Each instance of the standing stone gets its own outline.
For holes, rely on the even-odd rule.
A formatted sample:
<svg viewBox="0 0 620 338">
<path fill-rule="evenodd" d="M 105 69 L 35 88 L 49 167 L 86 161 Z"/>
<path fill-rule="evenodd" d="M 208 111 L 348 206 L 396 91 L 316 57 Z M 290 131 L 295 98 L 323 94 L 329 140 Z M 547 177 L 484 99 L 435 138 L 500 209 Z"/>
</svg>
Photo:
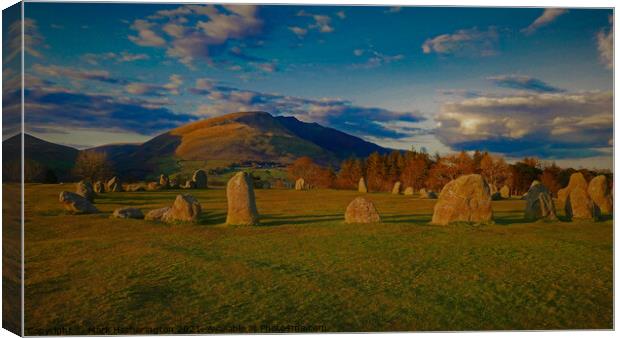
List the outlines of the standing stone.
<svg viewBox="0 0 620 338">
<path fill-rule="evenodd" d="M 295 190 L 305 190 L 306 186 L 305 181 L 303 178 L 298 178 L 296 181 L 295 186 Z"/>
<path fill-rule="evenodd" d="M 506 185 L 505 185 L 499 190 L 501 198 L 507 199 L 510 198 L 510 188 Z"/>
<path fill-rule="evenodd" d="M 367 193 L 368 191 L 365 179 L 362 177 L 361 177 L 358 183 L 358 192 L 363 193 Z"/>
<path fill-rule="evenodd" d="M 144 216 L 141 210 L 136 208 L 126 207 L 122 208 L 115 209 L 111 217 L 113 218 L 132 219 L 140 219 L 144 218 Z"/>
<path fill-rule="evenodd" d="M 87 199 L 80 195 L 68 191 L 64 191 L 59 194 L 59 201 L 68 212 L 75 214 L 83 214 L 98 213 L 99 211 L 96 207 L 91 204 Z"/>
<path fill-rule="evenodd" d="M 593 202 L 588 193 L 588 185 L 582 173 L 576 172 L 571 175 L 567 187 L 563 189 L 562 194 L 565 195 L 565 200 L 560 201 L 560 204 L 564 209 L 566 216 L 570 219 L 596 219 L 600 215 L 600 211 L 597 205 Z M 558 199 L 560 200 L 560 192 L 558 192 Z"/>
<path fill-rule="evenodd" d="M 104 193 L 105 191 L 105 186 L 103 182 L 99 181 L 98 181 L 93 185 L 93 189 L 95 193 Z"/>
<path fill-rule="evenodd" d="M 159 185 L 163 187 L 162 188 L 166 189 L 170 187 L 170 181 L 168 176 L 164 174 L 161 174 L 159 178 Z"/>
<path fill-rule="evenodd" d="M 121 183 L 118 177 L 115 176 L 107 182 L 106 186 L 106 190 L 109 192 L 121 192 L 123 191 Z"/>
<path fill-rule="evenodd" d="M 414 193 L 413 187 L 407 187 L 404 191 L 404 195 L 413 195 Z"/>
<path fill-rule="evenodd" d="M 164 208 L 155 209 L 148 212 L 144 217 L 145 220 L 150 221 L 158 221 L 162 220 L 163 215 L 167 213 L 170 209 L 170 207 L 162 207 Z"/>
<path fill-rule="evenodd" d="M 184 185 L 181 186 L 182 189 L 194 189 L 195 187 L 195 182 L 191 181 L 192 180 L 187 180 Z"/>
<path fill-rule="evenodd" d="M 553 220 L 557 219 L 553 200 L 549 191 L 543 184 L 536 184 L 529 189 L 526 195 L 526 206 L 524 214 L 526 220 L 531 221 L 540 219 Z"/>
<path fill-rule="evenodd" d="M 600 174 L 591 180 L 588 186 L 588 193 L 590 197 L 602 213 L 608 214 L 613 212 L 613 205 L 607 180 L 606 176 Z"/>
<path fill-rule="evenodd" d="M 162 215 L 161 220 L 168 223 L 179 222 L 196 222 L 201 214 L 201 206 L 199 202 L 192 196 L 188 194 L 181 195 L 177 195 L 177 196 L 172 206 Z"/>
<path fill-rule="evenodd" d="M 567 186 L 566 188 L 558 189 L 557 195 L 558 203 L 562 211 L 563 210 L 565 209 L 565 205 L 568 197 L 568 193 L 569 191 Z"/>
<path fill-rule="evenodd" d="M 81 196 L 85 198 L 90 202 L 92 203 L 94 200 L 95 194 L 91 182 L 86 180 L 81 180 L 83 181 L 79 181 L 76 185 L 76 193 Z"/>
<path fill-rule="evenodd" d="M 205 171 L 201 169 L 197 169 L 194 173 L 192 177 L 192 181 L 194 182 L 195 186 L 195 188 L 202 189 L 206 189 L 207 187 L 207 175 Z"/>
<path fill-rule="evenodd" d="M 143 184 L 137 183 L 135 184 L 129 184 L 126 186 L 126 190 L 130 192 L 137 192 L 144 191 L 146 190 Z"/>
<path fill-rule="evenodd" d="M 454 222 L 488 223 L 493 221 L 493 215 L 491 207 L 491 198 L 489 186 L 482 176 L 477 174 L 471 174 L 462 176 L 446 184 L 439 195 L 439 199 L 435 206 L 432 221 L 433 224 L 445 225 Z"/>
<path fill-rule="evenodd" d="M 152 191 L 159 190 L 163 189 L 163 186 L 162 186 L 156 182 L 149 182 L 147 185 L 146 189 L 149 191 Z"/>
<path fill-rule="evenodd" d="M 226 191 L 228 208 L 226 223 L 230 225 L 257 225 L 259 221 L 259 217 L 256 205 L 251 176 L 245 172 L 237 172 L 228 182 Z"/>
<path fill-rule="evenodd" d="M 345 213 L 345 223 L 351 224 L 352 223 L 378 223 L 382 221 L 373 203 L 370 201 L 362 197 L 356 197 L 347 207 Z"/>
<path fill-rule="evenodd" d="M 395 182 L 392 190 L 392 194 L 400 194 L 401 184 L 401 183 L 402 182 L 399 181 Z"/>
</svg>

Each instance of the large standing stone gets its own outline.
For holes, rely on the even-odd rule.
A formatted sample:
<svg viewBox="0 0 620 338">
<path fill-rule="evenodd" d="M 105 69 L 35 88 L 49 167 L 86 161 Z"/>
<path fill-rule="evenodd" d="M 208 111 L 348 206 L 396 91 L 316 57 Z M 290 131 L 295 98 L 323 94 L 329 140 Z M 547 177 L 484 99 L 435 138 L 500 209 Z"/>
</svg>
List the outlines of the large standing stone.
<svg viewBox="0 0 620 338">
<path fill-rule="evenodd" d="M 362 197 L 356 197 L 347 207 L 345 213 L 345 223 L 378 223 L 382 221 L 373 203 L 370 201 Z"/>
<path fill-rule="evenodd" d="M 506 185 L 505 185 L 499 190 L 501 198 L 507 199 L 510 198 L 510 188 Z"/>
<path fill-rule="evenodd" d="M 295 186 L 295 190 L 305 190 L 306 188 L 306 184 L 304 179 L 302 178 L 298 178 L 296 181 Z"/>
<path fill-rule="evenodd" d="M 557 219 L 554 205 L 552 197 L 548 189 L 543 184 L 535 184 L 537 185 L 531 186 L 526 195 L 526 206 L 524 214 L 526 220 L 532 221 L 540 219 L 553 220 Z"/>
<path fill-rule="evenodd" d="M 168 223 L 177 222 L 196 222 L 201 214 L 201 206 L 199 202 L 192 196 L 188 194 L 181 195 L 177 195 L 177 196 L 172 206 L 162 215 L 161 220 Z"/>
<path fill-rule="evenodd" d="M 123 191 L 121 183 L 118 177 L 114 176 L 113 178 L 109 180 L 106 184 L 106 191 L 111 192 L 121 192 Z"/>
<path fill-rule="evenodd" d="M 493 215 L 491 207 L 491 199 L 489 186 L 482 176 L 477 174 L 471 174 L 462 176 L 446 184 L 439 195 L 439 199 L 434 208 L 434 213 L 432 219 L 433 224 L 445 225 L 454 222 L 488 223 L 493 221 Z"/>
<path fill-rule="evenodd" d="M 588 186 L 588 194 L 599 209 L 603 213 L 607 214 L 613 212 L 613 205 L 609 187 L 606 176 L 600 174 L 591 180 Z"/>
<path fill-rule="evenodd" d="M 413 187 L 407 187 L 404 191 L 404 195 L 413 195 L 414 193 Z"/>
<path fill-rule="evenodd" d="M 92 203 L 94 200 L 95 194 L 91 182 L 86 180 L 81 180 L 83 181 L 79 181 L 76 185 L 76 193 L 81 196 L 85 198 L 90 202 Z"/>
<path fill-rule="evenodd" d="M 123 207 L 125 208 L 121 208 L 115 209 L 111 217 L 116 218 L 121 218 L 126 219 L 130 218 L 135 219 L 140 219 L 144 218 L 144 215 L 140 209 L 128 207 Z"/>
<path fill-rule="evenodd" d="M 95 193 L 104 193 L 105 191 L 105 185 L 103 182 L 99 181 L 98 181 L 93 185 L 93 189 Z"/>
<path fill-rule="evenodd" d="M 163 187 L 162 188 L 166 189 L 170 187 L 170 181 L 168 176 L 164 174 L 161 174 L 159 178 L 159 185 Z"/>
<path fill-rule="evenodd" d="M 600 211 L 597 205 L 593 202 L 588 193 L 588 185 L 582 173 L 576 172 L 571 175 L 568 185 L 562 193 L 565 197 L 564 203 L 560 202 L 560 206 L 564 208 L 565 214 L 569 219 L 595 219 L 599 217 Z M 559 199 L 560 201 L 560 192 L 558 192 Z"/>
<path fill-rule="evenodd" d="M 192 177 L 192 181 L 194 182 L 195 186 L 195 188 L 202 189 L 203 189 L 207 188 L 208 184 L 207 179 L 207 175 L 205 171 L 201 169 L 197 169 L 194 173 Z"/>
<path fill-rule="evenodd" d="M 361 177 L 358 183 L 358 192 L 365 193 L 369 192 L 368 191 L 365 179 L 362 177 Z"/>
<path fill-rule="evenodd" d="M 248 173 L 244 172 L 237 172 L 228 182 L 226 191 L 228 208 L 226 223 L 230 225 L 257 225 L 259 221 L 259 216 L 256 205 L 254 192 L 253 188 L 252 179 Z"/>
<path fill-rule="evenodd" d="M 171 207 L 164 207 L 158 209 L 150 210 L 144 217 L 145 220 L 150 221 L 160 221 L 165 213 L 169 211 Z"/>
<path fill-rule="evenodd" d="M 559 206 L 560 206 L 561 210 L 563 210 L 565 209 L 565 205 L 568 197 L 568 191 L 569 193 L 568 187 L 564 187 L 566 188 L 559 189 L 557 193 L 557 197 Z"/>
<path fill-rule="evenodd" d="M 68 212 L 75 214 L 81 214 L 98 213 L 99 211 L 96 207 L 91 204 L 87 199 L 78 194 L 66 191 L 64 191 L 59 194 L 59 201 Z"/>
<path fill-rule="evenodd" d="M 401 187 L 401 183 L 402 182 L 399 181 L 395 182 L 392 190 L 392 194 L 400 194 Z"/>
</svg>

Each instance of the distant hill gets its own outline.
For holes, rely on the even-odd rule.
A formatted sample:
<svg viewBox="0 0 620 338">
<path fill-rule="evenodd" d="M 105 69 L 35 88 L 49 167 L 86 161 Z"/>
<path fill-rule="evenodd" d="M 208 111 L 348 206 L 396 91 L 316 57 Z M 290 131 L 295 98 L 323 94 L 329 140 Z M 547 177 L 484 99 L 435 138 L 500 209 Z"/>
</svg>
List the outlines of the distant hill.
<svg viewBox="0 0 620 338">
<path fill-rule="evenodd" d="M 376 151 L 383 153 L 389 150 L 332 128 L 324 127 L 318 124 L 302 122 L 293 117 L 275 117 L 265 112 L 239 112 L 198 121 L 184 125 L 157 136 L 141 145 L 107 145 L 92 149 L 105 151 L 118 169 L 134 177 L 141 177 L 175 167 L 175 163 L 182 161 L 219 161 L 231 163 L 250 162 L 269 162 L 287 164 L 302 156 L 308 156 L 322 164 L 338 165 L 342 160 L 352 156 L 365 157 Z"/>
<path fill-rule="evenodd" d="M 80 151 L 74 148 L 49 142 L 35 137 L 25 133 L 24 138 L 24 155 L 26 162 L 26 167 L 25 169 L 27 180 L 29 176 L 49 175 L 49 170 L 51 170 L 53 175 L 59 180 L 66 180 L 70 178 L 70 172 Z M 3 178 L 7 181 L 19 181 L 20 164 L 19 159 L 21 155 L 21 134 L 17 134 L 3 142 Z M 31 177 L 37 180 L 44 179 L 44 177 Z M 33 173 L 31 169 L 37 169 L 37 173 Z"/>
<path fill-rule="evenodd" d="M 341 161 L 352 156 L 365 157 L 376 151 L 384 153 L 387 149 L 332 128 L 324 127 L 316 123 L 308 123 L 302 122 L 293 117 L 275 117 L 265 112 L 239 112 L 198 121 L 184 125 L 157 136 L 142 144 L 113 144 L 90 148 L 93 150 L 106 152 L 119 175 L 128 179 L 136 179 L 156 175 L 161 172 L 174 173 L 180 171 L 183 163 L 203 163 L 207 162 L 228 163 L 242 163 L 249 162 L 287 164 L 302 156 L 308 156 L 320 164 L 337 166 Z M 59 177 L 66 177 L 79 151 L 73 148 L 54 144 L 27 135 L 26 149 L 27 155 L 58 172 Z M 8 139 L 4 145 L 19 148 L 19 144 Z"/>
</svg>

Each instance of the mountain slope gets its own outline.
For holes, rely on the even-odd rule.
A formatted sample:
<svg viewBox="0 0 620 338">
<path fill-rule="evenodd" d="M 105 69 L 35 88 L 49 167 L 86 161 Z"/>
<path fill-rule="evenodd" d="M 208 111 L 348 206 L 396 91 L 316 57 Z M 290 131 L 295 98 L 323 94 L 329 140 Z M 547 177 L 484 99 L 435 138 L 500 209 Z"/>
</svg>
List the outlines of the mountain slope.
<svg viewBox="0 0 620 338">
<path fill-rule="evenodd" d="M 337 166 L 342 160 L 352 156 L 365 157 L 376 151 L 383 153 L 389 150 L 354 136 L 314 123 L 301 122 L 293 117 L 276 117 L 264 112 L 239 112 L 189 123 L 159 135 L 142 144 L 110 144 L 90 149 L 105 152 L 119 175 L 125 179 L 140 179 L 163 172 L 171 174 L 183 169 L 185 164 L 203 166 L 205 161 L 221 163 L 265 162 L 283 164 L 287 164 L 302 156 L 308 156 L 320 164 Z M 73 148 L 54 144 L 26 135 L 26 157 L 36 161 L 53 170 L 60 179 L 67 179 L 79 151 Z M 4 141 L 5 153 L 19 150 L 19 138 Z"/>
<path fill-rule="evenodd" d="M 51 170 L 58 179 L 63 180 L 70 178 L 70 171 L 73 167 L 79 151 L 74 148 L 49 142 L 35 137 L 28 134 L 24 134 L 24 157 L 26 161 L 26 174 L 29 175 L 29 169 L 33 169 L 35 165 L 41 166 L 43 170 Z M 19 157 L 21 153 L 21 133 L 3 141 L 3 173 L 6 169 L 6 173 L 13 172 L 15 168 L 20 167 Z M 15 181 L 15 176 L 19 177 L 19 173 L 9 174 L 6 180 Z"/>
<path fill-rule="evenodd" d="M 142 177 L 162 171 L 171 172 L 182 161 L 221 161 L 229 163 L 238 162 L 270 162 L 287 164 L 302 156 L 309 156 L 318 163 L 336 165 L 342 160 L 352 156 L 365 157 L 375 151 L 383 153 L 389 151 L 377 145 L 331 128 L 327 128 L 315 123 L 302 122 L 293 117 L 275 117 L 265 112 L 239 112 L 198 121 L 184 125 L 157 136 L 141 145 L 106 145 L 94 149 L 107 152 L 118 171 L 133 177 Z"/>
</svg>

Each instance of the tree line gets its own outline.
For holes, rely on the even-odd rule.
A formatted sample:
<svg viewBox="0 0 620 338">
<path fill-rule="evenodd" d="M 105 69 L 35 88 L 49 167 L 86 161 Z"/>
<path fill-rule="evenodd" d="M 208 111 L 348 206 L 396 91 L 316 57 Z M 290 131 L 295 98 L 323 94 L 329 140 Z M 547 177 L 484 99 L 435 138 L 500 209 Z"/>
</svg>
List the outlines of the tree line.
<svg viewBox="0 0 620 338">
<path fill-rule="evenodd" d="M 503 157 L 486 152 L 476 151 L 471 154 L 463 152 L 441 156 L 439 154 L 431 155 L 424 151 L 411 150 L 407 151 L 394 151 L 384 154 L 375 152 L 364 158 L 349 158 L 341 163 L 339 169 L 319 165 L 308 157 L 300 157 L 286 168 L 289 180 L 293 181 L 302 177 L 310 187 L 319 188 L 356 189 L 360 178 L 364 176 L 369 191 L 391 191 L 395 182 L 400 181 L 403 188 L 408 187 L 418 190 L 424 188 L 438 192 L 450 181 L 466 174 L 479 174 L 483 176 L 494 191 L 506 185 L 510 188 L 512 194 L 519 195 L 526 193 L 534 180 L 540 180 L 555 196 L 558 190 L 566 186 L 571 174 L 580 170 L 588 180 L 599 174 L 605 174 L 612 183 L 612 174 L 609 170 L 597 171 L 585 169 L 561 168 L 553 162 L 543 162 L 533 157 L 527 157 L 513 164 L 508 164 Z"/>
</svg>

